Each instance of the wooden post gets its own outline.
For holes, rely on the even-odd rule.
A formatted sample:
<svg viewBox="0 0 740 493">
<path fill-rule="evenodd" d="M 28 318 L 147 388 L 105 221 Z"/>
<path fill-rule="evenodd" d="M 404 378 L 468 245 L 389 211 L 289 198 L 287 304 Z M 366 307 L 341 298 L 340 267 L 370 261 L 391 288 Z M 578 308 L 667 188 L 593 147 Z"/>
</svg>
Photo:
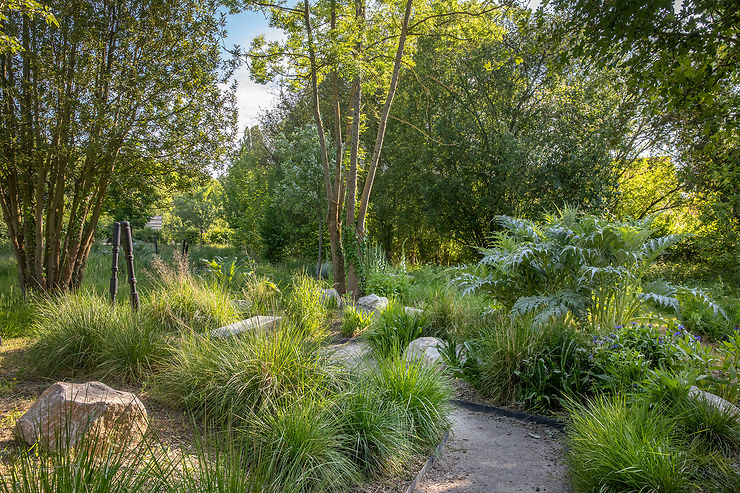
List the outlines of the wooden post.
<svg viewBox="0 0 740 493">
<path fill-rule="evenodd" d="M 118 222 L 113 223 L 112 242 L 112 276 L 110 282 L 110 288 L 111 302 L 114 303 L 118 289 L 118 277 L 119 265 L 118 267 L 119 255 L 121 224 Z"/>
<path fill-rule="evenodd" d="M 139 296 L 136 287 L 136 281 L 134 269 L 132 235 L 129 222 L 125 221 L 121 222 L 122 231 L 123 246 L 125 254 L 126 266 L 128 274 L 128 279 L 130 287 L 130 295 L 132 307 L 136 311 L 139 307 Z"/>
</svg>

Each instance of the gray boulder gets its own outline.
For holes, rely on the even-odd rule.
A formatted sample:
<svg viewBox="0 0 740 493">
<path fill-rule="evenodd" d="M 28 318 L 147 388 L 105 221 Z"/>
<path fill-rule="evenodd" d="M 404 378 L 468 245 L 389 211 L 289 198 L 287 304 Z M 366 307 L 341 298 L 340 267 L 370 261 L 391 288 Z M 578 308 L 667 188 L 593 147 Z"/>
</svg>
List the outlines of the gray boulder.
<svg viewBox="0 0 740 493">
<path fill-rule="evenodd" d="M 702 390 L 695 386 L 691 386 L 689 390 L 689 397 L 702 400 L 713 406 L 723 412 L 726 412 L 735 415 L 740 421 L 740 409 L 728 401 L 716 395 Z"/>
<path fill-rule="evenodd" d="M 442 348 L 445 344 L 441 339 L 433 337 L 422 337 L 416 339 L 410 343 L 404 353 L 404 358 L 408 361 L 420 361 L 429 364 L 443 364 L 441 352 Z"/>
<path fill-rule="evenodd" d="M 372 294 L 362 297 L 357 300 L 357 306 L 365 312 L 368 313 L 372 312 L 375 313 L 379 312 L 385 309 L 389 302 L 388 298 L 378 296 L 374 294 Z"/>
<path fill-rule="evenodd" d="M 89 382 L 81 384 L 58 382 L 46 389 L 25 414 L 17 420 L 14 431 L 17 439 L 31 445 L 38 442 L 43 449 L 50 451 L 59 451 L 75 446 L 84 437 L 89 437 L 85 442 L 86 446 L 94 447 L 93 452 L 102 453 L 110 446 L 120 450 L 135 446 L 140 442 L 148 426 L 147 412 L 144 405 L 134 394 L 113 389 L 100 382 Z"/>
<path fill-rule="evenodd" d="M 261 329 L 271 329 L 277 327 L 281 321 L 281 317 L 267 316 L 258 315 L 254 317 L 221 327 L 210 332 L 210 336 L 218 338 L 229 337 L 243 333 L 247 331 L 251 331 Z"/>
<path fill-rule="evenodd" d="M 338 307 L 342 307 L 342 299 L 338 292 L 333 288 L 330 288 L 321 290 L 320 299 L 322 303 L 326 304 L 333 301 Z"/>
<path fill-rule="evenodd" d="M 423 310 L 416 308 L 406 306 L 408 307 L 404 307 L 404 312 L 405 310 L 406 315 L 413 316 L 419 316 L 423 314 Z"/>
</svg>

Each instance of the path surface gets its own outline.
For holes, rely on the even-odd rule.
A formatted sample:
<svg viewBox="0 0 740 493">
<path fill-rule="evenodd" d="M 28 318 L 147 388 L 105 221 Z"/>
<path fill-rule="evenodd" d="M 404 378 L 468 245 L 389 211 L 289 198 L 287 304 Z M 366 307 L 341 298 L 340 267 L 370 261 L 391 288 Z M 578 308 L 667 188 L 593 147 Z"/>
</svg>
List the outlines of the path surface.
<svg viewBox="0 0 740 493">
<path fill-rule="evenodd" d="M 546 426 L 520 422 L 511 418 L 495 416 L 456 407 L 453 416 L 453 424 L 449 439 L 433 466 L 426 474 L 422 483 L 415 489 L 419 493 L 506 493 L 531 492 L 566 493 L 570 491 L 561 432 Z"/>
</svg>

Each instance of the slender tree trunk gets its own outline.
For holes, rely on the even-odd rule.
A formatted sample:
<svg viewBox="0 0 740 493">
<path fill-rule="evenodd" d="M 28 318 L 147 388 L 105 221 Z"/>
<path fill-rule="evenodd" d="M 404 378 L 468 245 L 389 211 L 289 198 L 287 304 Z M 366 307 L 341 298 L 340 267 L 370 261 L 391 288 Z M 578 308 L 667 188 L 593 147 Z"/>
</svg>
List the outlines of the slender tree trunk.
<svg viewBox="0 0 740 493">
<path fill-rule="evenodd" d="M 359 70 L 352 84 L 357 88 L 354 97 L 351 116 L 352 120 L 350 143 L 350 161 L 347 179 L 346 199 L 347 203 L 345 224 L 346 224 L 345 238 L 349 248 L 353 249 L 353 253 L 346 252 L 347 264 L 347 291 L 352 292 L 355 297 L 360 296 L 360 280 L 358 274 L 359 250 L 357 233 L 354 229 L 357 188 L 357 174 L 358 174 L 362 101 L 362 75 Z M 365 7 L 364 0 L 356 0 L 356 18 L 359 29 L 358 39 L 354 51 L 354 57 L 357 62 L 362 57 L 363 44 L 362 39 L 365 20 Z"/>
<path fill-rule="evenodd" d="M 311 70 L 311 84 L 313 112 L 319 139 L 321 159 L 323 169 L 328 208 L 327 227 L 328 231 L 334 271 L 334 286 L 342 295 L 345 291 L 344 261 L 341 249 L 340 197 L 338 191 L 333 191 L 325 132 L 319 102 L 317 75 L 317 64 L 310 15 L 309 4 L 308 0 L 304 0 L 304 25 L 306 32 L 309 50 L 309 59 Z"/>
<path fill-rule="evenodd" d="M 391 80 L 386 99 L 378 125 L 374 148 L 360 203 L 357 219 L 357 225 L 356 230 L 360 240 L 364 239 L 366 216 L 371 192 L 383 144 L 385 132 L 390 111 L 397 87 L 400 74 L 400 70 L 406 41 L 413 0 L 406 0 L 405 11 L 398 43 Z"/>
<path fill-rule="evenodd" d="M 317 280 L 321 280 L 322 256 L 322 247 L 323 249 L 322 238 L 323 227 L 322 223 L 323 218 L 321 213 L 319 213 L 318 218 L 318 248 L 317 271 Z"/>
</svg>

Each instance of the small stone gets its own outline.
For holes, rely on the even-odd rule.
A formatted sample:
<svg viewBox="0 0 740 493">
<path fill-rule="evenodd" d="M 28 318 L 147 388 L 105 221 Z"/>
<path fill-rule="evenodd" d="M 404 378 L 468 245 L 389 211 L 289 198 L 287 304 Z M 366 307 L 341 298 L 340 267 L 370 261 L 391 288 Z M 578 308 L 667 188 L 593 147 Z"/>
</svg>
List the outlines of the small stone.
<svg viewBox="0 0 740 493">
<path fill-rule="evenodd" d="M 540 435 L 531 433 L 528 433 L 529 436 L 536 439 L 540 439 L 541 437 Z"/>
<path fill-rule="evenodd" d="M 271 329 L 277 327 L 281 321 L 281 317 L 267 316 L 259 315 L 254 317 L 221 327 L 210 332 L 210 336 L 218 338 L 229 337 L 243 333 L 247 331 L 251 331 L 261 329 Z"/>
<path fill-rule="evenodd" d="M 147 413 L 143 404 L 134 394 L 113 389 L 100 382 L 89 382 L 82 384 L 59 382 L 46 389 L 27 412 L 17 420 L 14 431 L 17 439 L 31 445 L 37 443 L 47 451 L 61 451 L 74 446 L 84 437 L 90 438 L 88 445 L 94 446 L 96 452 L 101 452 L 112 446 L 118 449 L 136 446 L 141 440 L 148 427 Z"/>
</svg>

